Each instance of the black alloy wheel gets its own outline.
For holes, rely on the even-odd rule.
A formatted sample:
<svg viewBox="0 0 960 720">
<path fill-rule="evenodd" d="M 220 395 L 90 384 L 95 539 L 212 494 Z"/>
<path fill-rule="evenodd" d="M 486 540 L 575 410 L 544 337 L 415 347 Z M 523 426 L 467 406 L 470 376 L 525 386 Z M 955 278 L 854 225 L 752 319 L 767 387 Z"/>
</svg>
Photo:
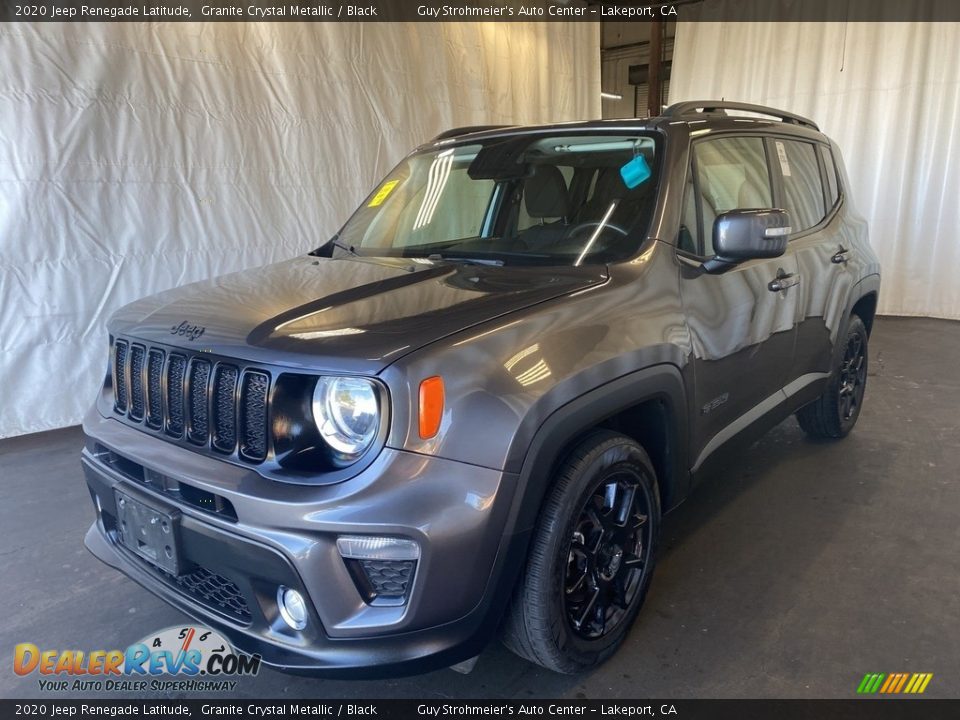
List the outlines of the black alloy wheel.
<svg viewBox="0 0 960 720">
<path fill-rule="evenodd" d="M 620 469 L 597 485 L 582 509 L 571 539 L 564 585 L 566 616 L 573 630 L 584 638 L 596 639 L 615 629 L 626 616 L 640 586 L 651 549 L 650 534 L 651 528 L 649 502 L 636 474 L 630 470 Z"/>
<path fill-rule="evenodd" d="M 848 338 L 840 370 L 838 390 L 838 409 L 842 423 L 848 422 L 858 414 L 862 401 L 866 384 L 866 377 L 867 363 L 865 338 L 859 333 L 853 333 Z"/>
<path fill-rule="evenodd" d="M 850 316 L 842 351 L 834 362 L 830 378 L 821 396 L 795 413 L 802 429 L 812 438 L 844 438 L 854 427 L 862 409 L 867 380 L 868 362 L 868 335 L 866 327 L 860 317 L 854 314 Z"/>
<path fill-rule="evenodd" d="M 504 623 L 502 639 L 509 648 L 522 657 L 559 673 L 577 673 L 598 665 L 613 654 L 625 638 L 642 605 L 654 571 L 661 513 L 657 474 L 647 452 L 633 439 L 609 429 L 598 429 L 581 438 L 558 463 L 539 514 L 523 575 L 518 583 Z"/>
</svg>

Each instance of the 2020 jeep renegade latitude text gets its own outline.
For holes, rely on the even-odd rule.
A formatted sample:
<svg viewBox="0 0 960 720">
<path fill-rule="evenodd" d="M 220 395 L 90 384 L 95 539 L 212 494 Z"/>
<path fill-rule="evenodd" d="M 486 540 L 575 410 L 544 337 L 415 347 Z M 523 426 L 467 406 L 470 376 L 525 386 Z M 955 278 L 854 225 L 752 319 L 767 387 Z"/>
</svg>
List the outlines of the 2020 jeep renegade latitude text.
<svg viewBox="0 0 960 720">
<path fill-rule="evenodd" d="M 808 120 L 769 108 L 712 102 L 675 104 L 660 118 L 529 127 L 467 127 L 443 134 L 412 153 L 377 187 L 332 240 L 308 256 L 175 289 L 131 304 L 111 317 L 111 369 L 84 426 L 83 468 L 98 514 L 85 542 L 96 556 L 275 667 L 319 674 L 398 674 L 451 665 L 473 658 L 496 632 L 518 654 L 559 672 L 577 672 L 613 654 L 638 612 L 653 575 L 661 517 L 726 455 L 793 412 L 811 436 L 841 438 L 855 425 L 863 401 L 868 341 L 879 288 L 879 266 L 851 200 L 838 148 Z"/>
</svg>

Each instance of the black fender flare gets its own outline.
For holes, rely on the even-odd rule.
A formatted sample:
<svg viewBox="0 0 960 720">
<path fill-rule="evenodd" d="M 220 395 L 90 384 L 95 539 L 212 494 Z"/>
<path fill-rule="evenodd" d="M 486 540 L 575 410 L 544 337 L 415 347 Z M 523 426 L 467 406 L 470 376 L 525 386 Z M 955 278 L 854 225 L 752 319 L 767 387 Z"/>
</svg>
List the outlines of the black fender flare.
<svg viewBox="0 0 960 720">
<path fill-rule="evenodd" d="M 844 340 L 854 308 L 858 302 L 868 295 L 873 294 L 879 296 L 880 274 L 871 274 L 860 279 L 852 288 L 848 298 L 844 316 L 838 332 L 837 340 L 834 344 L 831 367 L 836 367 L 838 361 L 845 348 Z"/>
<path fill-rule="evenodd" d="M 846 317 L 849 318 L 855 305 L 861 300 L 868 295 L 873 294 L 879 295 L 881 279 L 879 274 L 870 274 L 860 279 L 853 287 L 850 293 L 848 300 Z"/>
<path fill-rule="evenodd" d="M 518 478 L 514 504 L 508 523 L 513 533 L 523 532 L 533 528 L 552 478 L 551 471 L 566 447 L 578 436 L 607 419 L 641 403 L 652 400 L 664 403 L 668 418 L 672 419 L 667 430 L 672 477 L 660 479 L 661 486 L 667 489 L 665 500 L 673 505 L 678 496 L 682 498 L 688 488 L 688 438 L 686 418 L 687 405 L 685 384 L 680 370 L 671 362 L 651 366 L 614 379 L 583 394 L 554 411 L 539 427 L 528 446 Z"/>
<path fill-rule="evenodd" d="M 517 557 L 525 559 L 529 540 L 552 479 L 552 471 L 557 461 L 575 438 L 609 418 L 642 402 L 655 401 L 663 403 L 669 422 L 666 429 L 671 477 L 660 479 L 661 487 L 666 488 L 663 500 L 666 508 L 674 506 L 685 497 L 689 489 L 688 439 L 686 390 L 682 374 L 675 364 L 663 363 L 638 370 L 605 383 L 581 395 L 557 409 L 541 424 L 529 444 L 518 476 L 514 500 L 505 526 L 505 538 L 512 539 L 507 550 L 506 575 L 499 580 L 512 588 L 515 577 L 510 577 L 509 568 L 519 569 L 523 563 L 517 561 Z"/>
<path fill-rule="evenodd" d="M 665 510 L 675 506 L 685 497 L 690 487 L 686 388 L 681 371 L 673 363 L 661 363 L 639 370 L 604 383 L 558 408 L 541 424 L 530 442 L 519 473 L 513 502 L 505 525 L 504 534 L 491 589 L 489 605 L 482 625 L 489 638 L 502 618 L 526 562 L 529 545 L 542 504 L 552 481 L 552 471 L 556 462 L 574 439 L 605 420 L 640 403 L 653 400 L 664 403 L 670 425 L 667 429 L 671 475 L 659 484 L 668 488 L 668 498 L 662 498 Z"/>
</svg>

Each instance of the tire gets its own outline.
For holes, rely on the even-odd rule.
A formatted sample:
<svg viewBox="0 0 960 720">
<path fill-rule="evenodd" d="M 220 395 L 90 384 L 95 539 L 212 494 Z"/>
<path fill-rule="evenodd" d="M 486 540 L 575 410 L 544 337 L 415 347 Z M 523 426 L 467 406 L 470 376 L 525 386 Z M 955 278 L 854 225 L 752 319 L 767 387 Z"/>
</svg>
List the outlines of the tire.
<svg viewBox="0 0 960 720">
<path fill-rule="evenodd" d="M 602 663 L 613 654 L 624 639 L 643 602 L 653 574 L 661 511 L 655 470 L 645 450 L 630 438 L 604 429 L 590 434 L 571 451 L 559 468 L 555 481 L 549 490 L 532 539 L 527 564 L 506 617 L 502 640 L 513 652 L 548 669 L 567 674 L 581 672 Z"/>
<path fill-rule="evenodd" d="M 867 379 L 868 355 L 868 336 L 866 328 L 860 317 L 854 314 L 849 320 L 844 347 L 832 370 L 830 380 L 823 394 L 816 400 L 797 411 L 796 416 L 801 428 L 812 438 L 844 438 L 855 426 L 861 410 Z"/>
</svg>

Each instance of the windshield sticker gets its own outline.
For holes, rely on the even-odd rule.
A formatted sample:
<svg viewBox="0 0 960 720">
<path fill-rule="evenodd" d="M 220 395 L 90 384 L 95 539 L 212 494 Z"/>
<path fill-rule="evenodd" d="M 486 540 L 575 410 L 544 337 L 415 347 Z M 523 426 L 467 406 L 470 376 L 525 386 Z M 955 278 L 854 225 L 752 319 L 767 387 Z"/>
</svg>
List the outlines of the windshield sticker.
<svg viewBox="0 0 960 720">
<path fill-rule="evenodd" d="M 368 207 L 377 207 L 383 203 L 393 190 L 399 183 L 399 180 L 392 180 L 383 184 L 383 185 L 377 192 L 368 204 Z"/>
<path fill-rule="evenodd" d="M 775 143 L 782 174 L 785 177 L 791 177 L 791 171 L 784 144 L 777 140 Z"/>
<path fill-rule="evenodd" d="M 620 168 L 620 174 L 626 187 L 630 189 L 634 189 L 651 177 L 651 170 L 643 155 L 638 155 Z"/>
</svg>

